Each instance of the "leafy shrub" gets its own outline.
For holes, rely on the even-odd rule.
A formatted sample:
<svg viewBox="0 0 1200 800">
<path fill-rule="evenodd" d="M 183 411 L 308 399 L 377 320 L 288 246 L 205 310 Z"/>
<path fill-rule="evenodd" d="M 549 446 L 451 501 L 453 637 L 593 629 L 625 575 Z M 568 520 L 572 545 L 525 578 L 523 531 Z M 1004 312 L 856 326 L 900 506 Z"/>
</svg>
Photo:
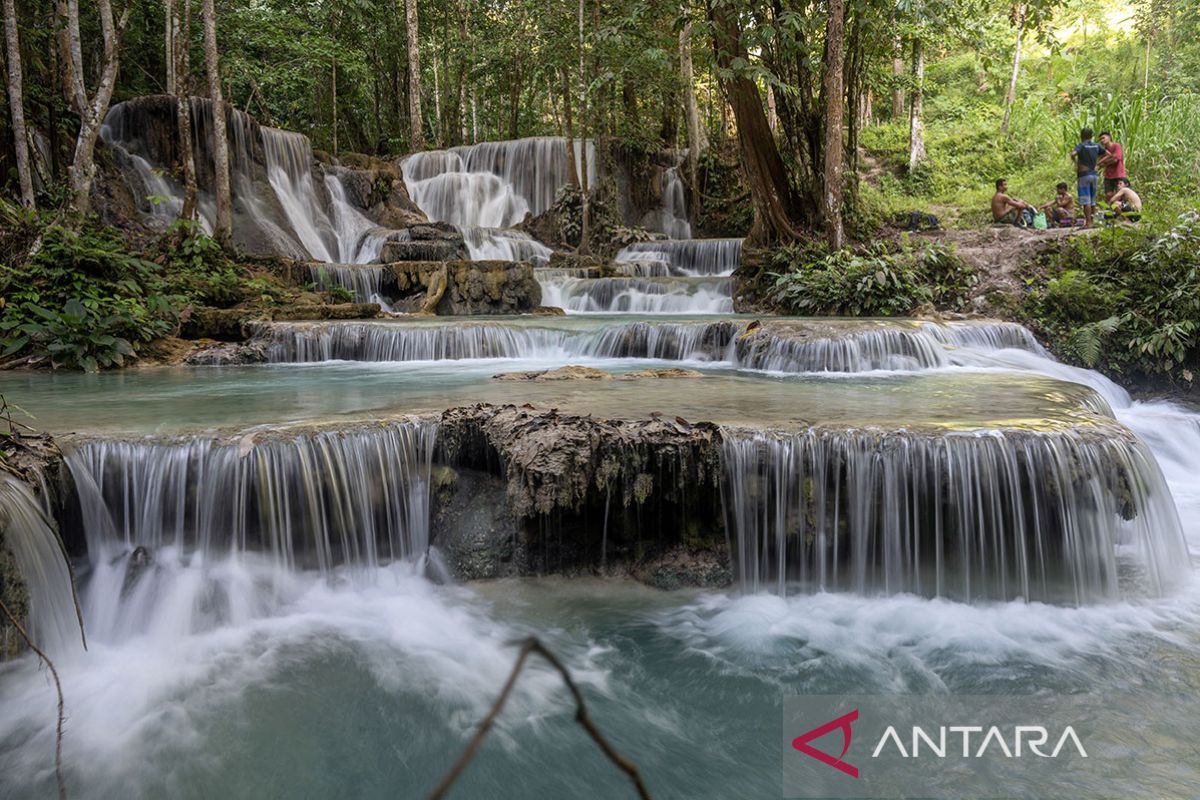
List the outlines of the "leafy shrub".
<svg viewBox="0 0 1200 800">
<path fill-rule="evenodd" d="M 883 242 L 858 249 L 846 248 L 830 254 L 811 244 L 795 244 L 782 248 L 772 260 L 774 283 L 770 295 L 774 302 L 790 313 L 806 315 L 893 316 L 912 313 L 918 306 L 929 303 L 958 307 L 965 301 L 966 292 L 975 282 L 975 271 L 942 245 L 934 245 L 916 253 L 906 245 L 895 250 Z"/>
<path fill-rule="evenodd" d="M 136 344 L 167 335 L 176 325 L 171 299 L 161 293 L 160 266 L 126 252 L 124 242 L 113 232 L 103 229 L 70 230 L 54 222 L 42 228 L 39 244 L 23 263 L 6 263 L 0 271 L 0 294 L 7 298 L 0 323 L 0 357 L 46 354 L 54 366 L 78 367 L 87 370 L 123 364 L 125 357 L 134 353 Z"/>
<path fill-rule="evenodd" d="M 1158 233 L 1121 227 L 1090 237 L 1074 237 L 1047 263 L 1044 273 L 1029 278 L 1030 288 L 1021 311 L 1027 323 L 1041 333 L 1060 357 L 1098 368 L 1126 380 L 1167 380 L 1177 384 L 1191 384 L 1200 359 L 1200 212 L 1182 215 L 1172 227 Z"/>
</svg>

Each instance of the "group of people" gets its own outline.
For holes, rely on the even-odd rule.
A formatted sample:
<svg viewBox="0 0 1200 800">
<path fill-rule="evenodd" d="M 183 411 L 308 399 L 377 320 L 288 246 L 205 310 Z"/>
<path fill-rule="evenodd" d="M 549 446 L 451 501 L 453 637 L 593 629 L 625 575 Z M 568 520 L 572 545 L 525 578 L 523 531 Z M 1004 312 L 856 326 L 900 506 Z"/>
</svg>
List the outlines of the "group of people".
<svg viewBox="0 0 1200 800">
<path fill-rule="evenodd" d="M 1142 199 L 1133 189 L 1127 176 L 1123 147 L 1107 132 L 1100 133 L 1098 141 L 1094 141 L 1092 128 L 1083 128 L 1080 133 L 1080 142 L 1070 153 L 1077 172 L 1077 200 L 1071 195 L 1067 182 L 1058 182 L 1054 199 L 1040 206 L 1034 206 L 1008 194 L 1007 181 L 1002 178 L 995 181 L 996 190 L 992 200 L 993 222 L 1023 226 L 1034 225 L 1038 215 L 1044 214 L 1046 227 L 1073 227 L 1082 222 L 1085 227 L 1091 228 L 1095 221 L 1099 189 L 1103 189 L 1104 200 L 1114 219 L 1138 220 L 1142 210 Z M 1104 171 L 1102 186 L 1099 172 Z M 1083 217 L 1077 212 L 1077 202 Z"/>
</svg>

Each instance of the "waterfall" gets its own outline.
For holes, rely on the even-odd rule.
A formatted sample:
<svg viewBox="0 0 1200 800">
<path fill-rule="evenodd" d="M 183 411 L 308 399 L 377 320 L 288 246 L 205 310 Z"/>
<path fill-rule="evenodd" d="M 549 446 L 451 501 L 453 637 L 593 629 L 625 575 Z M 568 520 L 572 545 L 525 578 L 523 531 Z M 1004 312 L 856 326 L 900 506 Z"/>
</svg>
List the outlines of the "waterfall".
<svg viewBox="0 0 1200 800">
<path fill-rule="evenodd" d="M 662 201 L 659 230 L 673 240 L 691 239 L 691 226 L 689 222 L 684 186 L 677 167 L 672 167 L 664 171 L 661 181 Z"/>
<path fill-rule="evenodd" d="M 573 313 L 662 313 L 718 314 L 733 313 L 730 279 L 681 279 L 658 280 L 637 278 L 611 278 L 593 279 L 570 277 L 549 277 L 539 274 L 543 295 L 543 304 L 558 307 Z"/>
<path fill-rule="evenodd" d="M 235 209 L 235 232 L 245 237 L 261 236 L 275 252 L 327 262 L 364 263 L 377 259 L 385 237 L 365 215 L 347 201 L 344 188 L 336 174 L 327 174 L 319 184 L 314 178 L 312 145 L 305 135 L 257 125 L 249 115 L 232 108 L 227 116 L 231 187 Z M 174 99 L 145 98 L 112 105 L 99 133 L 103 141 L 115 151 L 118 163 L 128 177 L 151 226 L 161 230 L 176 219 L 183 203 L 183 187 L 155 164 L 169 163 L 175 154 L 173 138 L 154 138 L 156 130 L 174 131 Z M 192 97 L 192 145 L 198 173 L 198 210 L 202 226 L 211 233 L 215 222 L 211 152 L 213 118 L 211 101 Z"/>
<path fill-rule="evenodd" d="M 90 441 L 79 446 L 65 459 L 75 483 L 92 564 L 104 564 L 141 546 L 153 557 L 162 550 L 210 559 L 245 553 L 264 553 L 281 569 L 316 567 L 327 573 L 339 565 L 372 566 L 389 561 L 421 557 L 428 548 L 429 476 L 437 425 L 420 422 L 399 422 L 378 427 L 288 436 L 270 431 L 249 432 L 236 442 L 203 437 L 174 441 Z"/>
<path fill-rule="evenodd" d="M 633 275 L 645 275 L 647 267 L 641 265 L 649 264 L 649 275 L 666 273 L 679 276 L 730 276 L 741 261 L 742 239 L 689 239 L 645 242 L 632 244 L 622 249 L 616 256 L 617 268 L 621 270 L 629 269 Z"/>
<path fill-rule="evenodd" d="M 38 646 L 52 654 L 66 652 L 79 646 L 80 636 L 75 610 L 70 572 L 53 524 L 27 484 L 0 470 L 0 544 L 6 544 L 13 556 L 17 570 L 26 587 L 29 597 L 29 635 Z"/>
<path fill-rule="evenodd" d="M 382 295 L 384 279 L 386 268 L 382 266 L 351 266 L 336 264 L 309 264 L 310 279 L 320 291 L 328 291 L 337 286 L 352 293 L 355 302 L 363 303 L 376 302 L 387 310 L 389 304 Z"/>
<path fill-rule="evenodd" d="M 997 343 L 1022 341 L 1022 326 L 1006 323 L 987 324 L 961 323 L 916 326 L 863 324 L 861 328 L 815 336 L 803 327 L 793 339 L 785 328 L 778 335 L 769 328 L 745 337 L 743 325 L 732 321 L 708 322 L 633 322 L 584 327 L 524 326 L 468 323 L 432 325 L 380 322 L 327 322 L 263 323 L 256 328 L 255 339 L 266 346 L 269 360 L 276 362 L 311 362 L 328 360 L 395 361 L 486 358 L 644 358 L 722 362 L 739 368 L 780 372 L 863 372 L 882 369 L 915 370 L 949 367 L 967 353 L 976 355 L 984 350 L 959 351 L 951 343 L 967 339 L 992 340 Z M 1041 350 L 1031 336 L 1025 345 Z"/>
<path fill-rule="evenodd" d="M 528 212 L 538 216 L 550 208 L 558 189 L 569 181 L 566 140 L 558 137 L 534 137 L 509 141 L 487 142 L 440 151 L 416 153 L 406 158 L 401 166 L 410 197 L 432 220 L 462 225 L 495 228 L 510 228 L 520 223 Z M 595 185 L 595 148 L 589 141 L 589 185 Z M 575 141 L 578 170 L 581 142 Z"/>
<path fill-rule="evenodd" d="M 523 231 L 471 226 L 458 226 L 472 260 L 528 261 L 534 264 L 543 264 L 548 263 L 552 250 Z"/>
<path fill-rule="evenodd" d="M 890 594 L 905 592 L 965 600 L 1022 598 L 1077 603 L 1119 596 L 1124 587 L 1118 554 L 1134 559 L 1142 589 L 1158 595 L 1179 579 L 1189 560 L 1176 509 L 1158 466 L 1146 447 L 1122 429 L 1106 427 L 1093 436 L 1073 431 L 1047 433 L 1001 430 L 972 435 L 934 435 L 812 429 L 789 435 L 726 431 L 723 446 L 723 497 L 738 581 L 746 591 L 824 590 Z"/>
</svg>

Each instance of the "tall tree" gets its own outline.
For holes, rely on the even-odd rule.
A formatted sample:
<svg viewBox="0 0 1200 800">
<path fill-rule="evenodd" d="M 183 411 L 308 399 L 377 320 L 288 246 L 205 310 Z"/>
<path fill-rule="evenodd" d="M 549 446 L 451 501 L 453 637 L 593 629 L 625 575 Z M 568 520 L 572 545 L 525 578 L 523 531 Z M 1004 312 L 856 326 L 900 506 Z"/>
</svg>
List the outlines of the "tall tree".
<svg viewBox="0 0 1200 800">
<path fill-rule="evenodd" d="M 232 243 L 232 202 L 230 182 L 229 157 L 226 123 L 226 114 L 220 77 L 215 0 L 202 0 L 202 16 L 205 62 L 210 97 L 212 102 L 212 136 L 214 167 L 214 190 L 216 198 L 216 218 L 214 228 L 214 235 L 217 241 L 226 247 Z"/>
<path fill-rule="evenodd" d="M 196 170 L 192 137 L 191 96 L 190 38 L 191 34 L 191 0 L 182 0 L 182 20 L 180 16 L 180 4 L 173 2 L 171 6 L 172 45 L 174 50 L 169 57 L 175 80 L 177 135 L 183 174 L 184 198 L 180 213 L 180 219 L 191 220 L 195 218 L 197 198 Z"/>
<path fill-rule="evenodd" d="M 589 108 L 587 75 L 585 67 L 586 60 L 585 17 L 585 0 L 578 0 L 578 75 L 579 97 L 578 111 L 580 132 L 580 157 L 581 217 L 581 231 L 578 252 L 582 254 L 590 254 L 590 207 L 588 119 Z"/>
<path fill-rule="evenodd" d="M 11 116 L 14 150 L 21 196 L 22 205 L 30 209 L 35 208 L 35 202 L 30 165 L 28 137 L 24 114 L 24 92 L 17 17 L 14 0 L 3 0 L 8 82 L 8 101 Z"/>
<path fill-rule="evenodd" d="M 408 78 L 408 108 L 410 124 L 410 149 L 416 151 L 424 148 L 424 138 L 421 111 L 421 81 L 417 0 L 404 0 L 406 19 Z"/>
<path fill-rule="evenodd" d="M 844 107 L 843 62 L 845 31 L 845 0 L 828 0 L 823 77 L 824 128 L 823 137 L 823 197 L 822 208 L 829 247 L 835 251 L 844 245 L 844 232 L 842 214 L 844 157 L 843 152 L 843 115 Z"/>
<path fill-rule="evenodd" d="M 1001 128 L 1001 133 L 1008 133 L 1012 109 L 1015 102 L 1017 85 L 1021 60 L 1022 37 L 1025 29 L 1026 23 L 1027 5 L 1021 2 L 1015 12 L 1016 20 L 1016 40 L 1010 78 L 1004 104 L 1004 113 Z"/>
<path fill-rule="evenodd" d="M 902 82 L 905 70 L 903 54 L 902 36 L 896 35 L 893 40 L 892 73 L 893 84 L 892 89 L 891 116 L 894 122 L 900 122 L 904 117 L 904 90 Z"/>
<path fill-rule="evenodd" d="M 924 99 L 924 50 L 921 36 L 919 32 L 912 37 L 912 86 L 910 92 L 909 127 L 909 150 L 908 167 L 910 172 L 915 171 L 926 159 L 924 136 L 923 103 Z"/>
<path fill-rule="evenodd" d="M 694 196 L 699 196 L 698 187 L 698 161 L 700 156 L 708 147 L 707 137 L 701 124 L 698 103 L 696 99 L 691 37 L 692 23 L 688 18 L 680 31 L 679 40 L 680 68 L 685 100 L 688 141 L 688 177 Z"/>
<path fill-rule="evenodd" d="M 768 125 L 757 86 L 746 73 L 747 53 L 741 38 L 741 29 L 732 8 L 719 0 L 708 0 L 707 11 L 711 26 L 715 56 L 722 85 L 737 124 L 737 134 L 754 210 L 754 221 L 749 238 L 752 242 L 762 244 L 795 238 L 797 234 L 795 225 L 797 205 L 784 164 Z"/>
<path fill-rule="evenodd" d="M 97 0 L 103 44 L 103 60 L 96 92 L 89 99 L 85 85 L 80 32 L 78 0 L 66 0 L 69 46 L 69 71 L 73 102 L 81 118 L 69 178 L 73 207 L 82 214 L 90 209 L 90 197 L 95 168 L 94 163 L 95 147 L 101 125 L 107 113 L 115 86 L 119 65 L 120 38 L 128 22 L 131 9 L 127 5 L 118 23 L 114 24 L 111 0 Z"/>
</svg>

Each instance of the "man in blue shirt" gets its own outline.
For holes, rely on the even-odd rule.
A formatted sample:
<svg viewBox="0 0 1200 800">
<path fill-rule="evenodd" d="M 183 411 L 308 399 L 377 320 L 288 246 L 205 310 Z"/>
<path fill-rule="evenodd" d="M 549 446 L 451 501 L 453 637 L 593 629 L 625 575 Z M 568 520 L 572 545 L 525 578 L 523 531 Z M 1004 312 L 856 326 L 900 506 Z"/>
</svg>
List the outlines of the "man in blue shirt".
<svg viewBox="0 0 1200 800">
<path fill-rule="evenodd" d="M 1083 209 L 1085 217 L 1085 227 L 1092 228 L 1098 185 L 1097 163 L 1106 152 L 1103 146 L 1092 140 L 1093 132 L 1091 128 L 1085 126 L 1080 133 L 1081 143 L 1077 145 L 1071 153 L 1071 158 L 1076 164 L 1078 200 Z"/>
</svg>

